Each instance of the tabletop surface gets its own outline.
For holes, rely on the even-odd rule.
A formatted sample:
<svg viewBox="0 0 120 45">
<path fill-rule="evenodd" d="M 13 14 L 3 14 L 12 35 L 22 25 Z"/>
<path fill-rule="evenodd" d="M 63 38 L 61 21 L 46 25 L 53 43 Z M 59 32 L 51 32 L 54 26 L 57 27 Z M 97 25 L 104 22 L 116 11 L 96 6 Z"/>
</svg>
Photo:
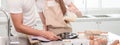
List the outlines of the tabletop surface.
<svg viewBox="0 0 120 45">
<path fill-rule="evenodd" d="M 45 42 L 41 42 L 38 44 L 36 45 L 89 45 L 89 40 L 85 39 L 71 39 L 71 41 L 68 40 L 58 41 Z M 118 39 L 116 40 L 120 40 L 120 36 L 117 35 L 110 32 L 108 34 L 108 42 L 110 42 L 111 44 L 112 41 Z M 17 45 L 30 45 L 30 44 L 27 38 L 25 38 L 19 37 L 18 40 L 19 44 Z M 13 40 L 15 40 L 14 38 Z M 71 44 L 71 42 L 72 42 L 72 43 Z"/>
</svg>

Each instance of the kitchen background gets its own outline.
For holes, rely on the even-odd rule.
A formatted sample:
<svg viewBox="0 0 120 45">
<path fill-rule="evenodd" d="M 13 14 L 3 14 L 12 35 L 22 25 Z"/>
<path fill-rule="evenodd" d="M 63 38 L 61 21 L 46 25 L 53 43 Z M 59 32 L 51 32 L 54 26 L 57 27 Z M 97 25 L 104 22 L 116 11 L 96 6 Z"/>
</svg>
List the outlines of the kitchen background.
<svg viewBox="0 0 120 45">
<path fill-rule="evenodd" d="M 73 0 L 74 3 L 77 7 L 82 13 L 83 14 L 83 18 L 79 18 L 75 21 L 77 22 L 72 22 L 71 24 L 73 28 L 73 32 L 78 32 L 82 31 L 82 32 L 86 30 L 100 30 L 105 31 L 112 32 L 116 34 L 120 35 L 120 2 L 119 4 L 120 0 Z M 5 13 L 1 11 L 0 12 L 0 36 L 7 36 L 7 30 L 8 32 L 7 23 L 8 25 L 7 20 Z M 7 13 L 7 9 L 6 0 L 0 0 L 0 7 L 6 11 Z M 11 30 L 15 30 L 14 29 L 13 25 Z M 38 25 L 40 25 L 39 23 Z"/>
</svg>

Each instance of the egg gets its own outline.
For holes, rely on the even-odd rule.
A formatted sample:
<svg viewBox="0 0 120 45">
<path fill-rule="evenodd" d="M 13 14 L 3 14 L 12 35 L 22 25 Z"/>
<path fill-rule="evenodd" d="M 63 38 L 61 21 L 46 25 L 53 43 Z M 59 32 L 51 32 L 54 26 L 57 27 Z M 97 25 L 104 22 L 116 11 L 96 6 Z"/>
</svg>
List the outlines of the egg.
<svg viewBox="0 0 120 45">
<path fill-rule="evenodd" d="M 105 45 L 107 45 L 108 42 L 107 39 L 102 39 L 102 43 Z"/>
<path fill-rule="evenodd" d="M 89 38 L 90 40 L 94 40 L 94 35 L 90 35 Z"/>
<path fill-rule="evenodd" d="M 95 40 L 95 45 L 99 45 L 97 44 L 102 45 L 107 45 L 107 39 L 100 38 Z"/>
<path fill-rule="evenodd" d="M 94 45 L 94 40 L 90 40 L 89 44 L 92 45 Z"/>
<path fill-rule="evenodd" d="M 94 45 L 99 45 L 100 44 L 97 40 L 96 42 L 95 40 Z"/>
<path fill-rule="evenodd" d="M 96 41 L 101 44 L 102 42 L 102 40 L 101 39 L 97 39 Z"/>
</svg>

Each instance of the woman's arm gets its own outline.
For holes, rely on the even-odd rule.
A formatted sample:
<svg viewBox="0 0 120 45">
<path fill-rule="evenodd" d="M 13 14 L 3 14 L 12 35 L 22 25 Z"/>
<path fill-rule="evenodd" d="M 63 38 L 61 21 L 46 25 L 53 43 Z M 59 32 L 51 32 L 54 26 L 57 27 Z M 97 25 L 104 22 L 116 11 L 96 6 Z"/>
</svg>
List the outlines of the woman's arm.
<svg viewBox="0 0 120 45">
<path fill-rule="evenodd" d="M 73 12 L 79 17 L 83 16 L 82 15 L 82 13 L 77 9 L 75 5 L 71 2 L 68 6 L 68 10 L 72 11 Z"/>
</svg>

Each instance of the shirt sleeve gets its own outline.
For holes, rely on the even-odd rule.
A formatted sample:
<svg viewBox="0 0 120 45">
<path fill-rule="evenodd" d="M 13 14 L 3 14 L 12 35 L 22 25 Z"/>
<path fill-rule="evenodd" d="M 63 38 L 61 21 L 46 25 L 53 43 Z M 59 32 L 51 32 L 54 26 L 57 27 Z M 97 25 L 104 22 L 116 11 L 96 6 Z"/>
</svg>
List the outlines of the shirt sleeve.
<svg viewBox="0 0 120 45">
<path fill-rule="evenodd" d="M 45 6 L 45 0 L 37 0 L 36 4 L 37 6 L 38 12 L 42 12 Z"/>
<path fill-rule="evenodd" d="M 9 9 L 8 7 L 10 13 L 22 13 L 22 5 L 20 1 L 21 0 L 14 0 L 10 1 L 12 0 L 7 0 L 8 4 Z"/>
<path fill-rule="evenodd" d="M 73 0 L 64 0 L 65 5 L 69 5 L 72 1 Z"/>
</svg>

